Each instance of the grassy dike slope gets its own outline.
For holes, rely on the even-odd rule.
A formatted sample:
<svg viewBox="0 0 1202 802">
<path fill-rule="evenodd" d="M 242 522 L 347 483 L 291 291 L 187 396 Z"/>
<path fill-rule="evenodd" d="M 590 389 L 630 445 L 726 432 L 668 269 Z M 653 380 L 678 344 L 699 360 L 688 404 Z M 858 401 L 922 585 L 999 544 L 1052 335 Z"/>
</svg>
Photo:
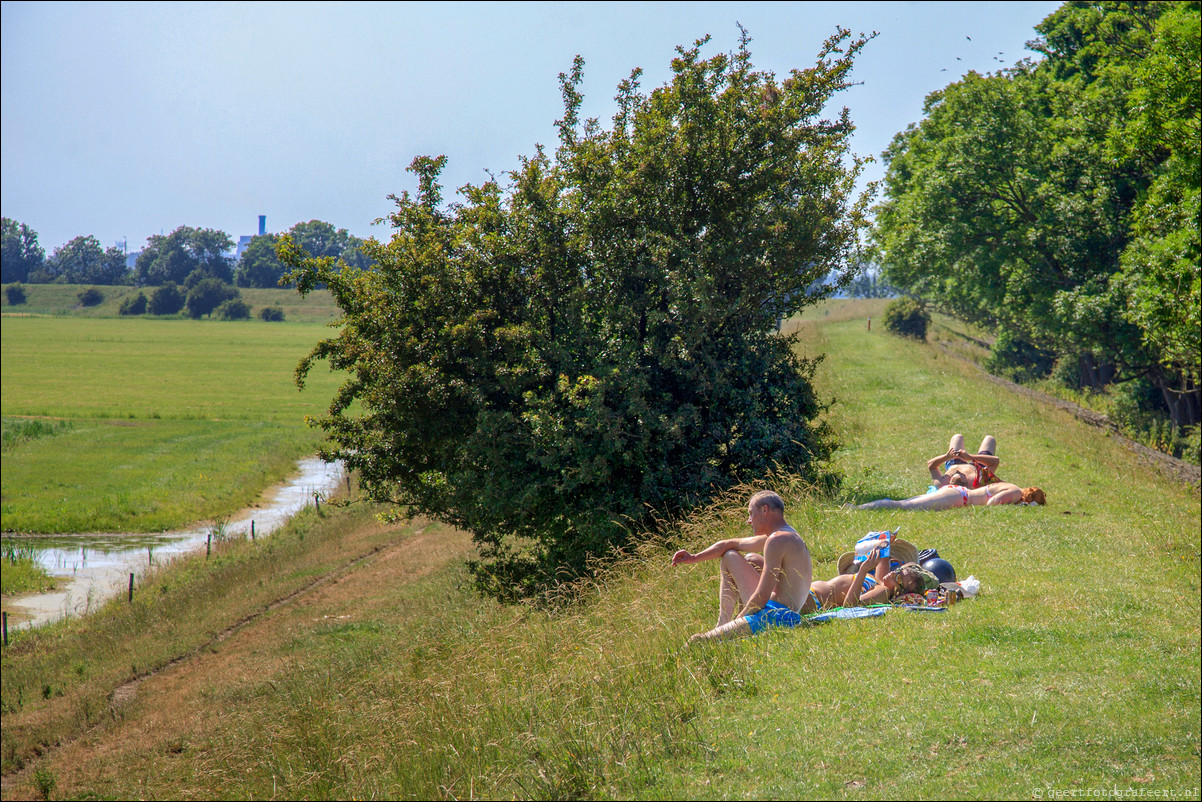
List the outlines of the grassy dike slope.
<svg viewBox="0 0 1202 802">
<path fill-rule="evenodd" d="M 305 514 L 287 531 L 255 544 L 232 544 L 219 561 L 186 560 L 150 579 L 133 606 L 117 601 L 90 619 L 23 635 L 3 656 L 3 797 L 263 798 L 397 797 L 920 798 L 1047 798 L 1047 789 L 1129 789 L 1199 795 L 1199 503 L 1197 490 L 1162 480 L 1114 441 L 1062 413 L 1010 395 L 932 349 L 864 330 L 881 306 L 834 304 L 805 317 L 802 346 L 830 353 L 820 377 L 845 444 L 837 459 L 848 478 L 842 498 L 828 499 L 782 479 L 791 520 L 810 542 L 818 576 L 830 576 L 838 555 L 867 530 L 896 524 L 919 547 L 932 546 L 983 583 L 982 596 L 938 615 L 892 612 L 880 619 L 769 633 L 741 643 L 684 649 L 686 635 L 713 623 L 716 583 L 709 565 L 669 568 L 670 545 L 648 543 L 600 582 L 581 589 L 574 603 L 549 610 L 495 606 L 470 594 L 460 565 L 471 546 L 465 535 L 435 527 L 381 527 L 363 504 Z M 918 492 L 925 486 L 923 464 L 957 428 L 972 440 L 988 430 L 999 438 L 1004 476 L 1046 488 L 1050 507 L 911 513 L 842 511 L 839 501 Z M 742 493 L 684 524 L 676 541 L 692 547 L 743 532 Z"/>
</svg>

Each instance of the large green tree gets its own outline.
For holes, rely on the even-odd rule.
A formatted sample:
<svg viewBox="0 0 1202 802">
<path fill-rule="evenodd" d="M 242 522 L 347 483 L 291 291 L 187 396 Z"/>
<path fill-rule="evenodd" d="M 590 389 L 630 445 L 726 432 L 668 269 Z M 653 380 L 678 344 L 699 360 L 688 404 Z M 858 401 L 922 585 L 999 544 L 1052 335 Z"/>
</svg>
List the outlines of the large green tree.
<svg viewBox="0 0 1202 802">
<path fill-rule="evenodd" d="M 286 270 L 276 256 L 277 236 L 272 234 L 253 237 L 240 257 L 234 278 L 237 285 L 241 287 L 260 288 L 277 287 Z"/>
<path fill-rule="evenodd" d="M 1178 425 L 1197 423 L 1197 347 L 1189 366 L 1190 345 L 1198 342 L 1198 314 L 1176 306 L 1198 283 L 1197 247 L 1191 253 L 1189 176 L 1197 176 L 1197 91 L 1189 76 L 1197 74 L 1198 3 L 1068 2 L 1036 27 L 1039 36 L 1031 45 L 1044 57 L 986 77 L 973 73 L 927 98 L 924 120 L 899 134 L 886 152 L 885 200 L 877 209 L 873 240 L 886 280 L 954 314 L 994 329 L 1016 354 L 1038 350 L 1081 365 L 1085 382 L 1099 387 L 1110 381 L 1144 377 L 1161 389 Z M 1193 131 L 1194 155 L 1190 158 L 1181 131 Z M 1155 94 L 1156 113 L 1140 98 Z M 1157 123 L 1158 115 L 1168 115 L 1172 124 Z M 1193 24 L 1192 50 L 1186 29 Z"/>
<path fill-rule="evenodd" d="M 371 272 L 307 255 L 292 236 L 283 236 L 279 251 L 302 293 L 324 282 L 343 311 L 340 334 L 320 344 L 297 371 L 300 382 L 320 358 L 351 375 L 320 422 L 333 441 L 326 455 L 347 461 L 372 497 L 471 530 L 482 555 L 472 568 L 481 586 L 503 596 L 529 592 L 586 571 L 589 562 L 644 528 L 738 482 L 784 466 L 813 479 L 831 446 L 809 378 L 814 364 L 796 356 L 790 339 L 776 334 L 776 323 L 848 280 L 863 207 L 852 195 L 860 164 L 847 151 L 852 125 L 847 113 L 822 116 L 836 93 L 848 86 L 853 57 L 867 41 L 841 31 L 826 42 L 813 68 L 795 70 L 782 80 L 753 68 L 745 37 L 735 54 L 701 58 L 705 39 L 677 52 L 671 82 L 644 96 L 637 70 L 618 87 L 618 111 L 609 128 L 579 118 L 583 61 L 561 78 L 565 109 L 553 158 L 540 148 L 501 187 L 496 181 L 461 188 L 461 202 L 444 206 L 438 180 L 445 157 L 414 159 L 419 192 L 397 196 L 390 242 L 367 241 Z"/>
<path fill-rule="evenodd" d="M 147 239 L 147 244 L 137 258 L 134 268 L 134 282 L 140 286 L 159 286 L 170 282 L 183 284 L 190 274 L 199 269 L 209 276 L 230 284 L 233 279 L 233 261 L 227 254 L 233 250 L 233 242 L 229 235 L 222 231 L 210 229 L 197 229 L 186 226 L 181 226 L 167 235 L 153 235 Z"/>
<path fill-rule="evenodd" d="M 45 270 L 57 281 L 68 283 L 116 285 L 128 283 L 129 277 L 125 255 L 122 249 L 114 247 L 103 250 L 95 236 L 79 236 L 58 247 L 46 261 Z"/>
<path fill-rule="evenodd" d="M 4 216 L 2 220 L 2 249 L 0 255 L 0 282 L 5 283 L 30 281 L 30 275 L 41 268 L 45 260 L 45 251 L 38 243 L 38 233 L 25 224 Z"/>
<path fill-rule="evenodd" d="M 367 268 L 372 264 L 362 249 L 363 241 L 351 234 L 345 229 L 337 229 L 330 223 L 315 219 L 307 222 L 297 223 L 288 232 L 296 245 L 312 257 L 320 258 L 327 257 L 340 259 L 350 266 L 362 268 Z"/>
</svg>

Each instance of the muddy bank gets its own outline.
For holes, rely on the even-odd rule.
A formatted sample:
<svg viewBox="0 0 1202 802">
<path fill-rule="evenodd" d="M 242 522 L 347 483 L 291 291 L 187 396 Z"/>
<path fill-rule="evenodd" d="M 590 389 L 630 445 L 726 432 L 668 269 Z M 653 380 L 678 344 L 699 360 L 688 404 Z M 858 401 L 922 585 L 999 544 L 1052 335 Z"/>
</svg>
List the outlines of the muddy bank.
<svg viewBox="0 0 1202 802">
<path fill-rule="evenodd" d="M 53 592 L 6 597 L 2 602 L 11 628 L 40 625 L 66 616 L 84 614 L 115 595 L 128 592 L 130 573 L 135 574 L 135 586 L 150 566 L 159 565 L 177 556 L 204 548 L 215 528 L 213 523 L 205 523 L 189 529 L 154 534 L 96 533 L 44 536 L 4 536 L 2 545 L 6 553 L 11 548 L 31 553 L 43 568 L 57 580 L 57 589 Z M 226 537 L 249 537 L 252 532 L 257 537 L 270 535 L 301 509 L 314 503 L 315 496 L 326 498 L 345 480 L 341 463 L 326 463 L 314 457 L 298 461 L 296 475 L 265 493 L 259 503 L 236 514 L 222 527 Z"/>
</svg>

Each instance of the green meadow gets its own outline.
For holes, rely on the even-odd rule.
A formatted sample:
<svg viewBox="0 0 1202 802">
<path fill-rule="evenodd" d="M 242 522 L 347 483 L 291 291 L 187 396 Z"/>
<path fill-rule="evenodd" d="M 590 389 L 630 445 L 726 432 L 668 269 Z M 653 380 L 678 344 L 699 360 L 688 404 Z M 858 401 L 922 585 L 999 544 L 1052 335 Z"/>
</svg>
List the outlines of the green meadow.
<svg viewBox="0 0 1202 802">
<path fill-rule="evenodd" d="M 322 414 L 339 381 L 336 376 L 317 370 L 303 392 L 292 383 L 294 366 L 329 329 L 317 320 L 278 323 L 84 316 L 64 314 L 2 316 L 2 413 L 4 428 L 2 527 L 7 531 L 56 533 L 86 531 L 159 531 L 231 513 L 255 501 L 265 488 L 284 479 L 298 458 L 315 452 L 321 435 L 305 424 L 305 416 Z M 329 322 L 331 312 L 324 304 L 310 315 Z M 46 300 L 31 298 L 45 309 L 59 309 Z M 282 290 L 264 290 L 282 298 L 295 294 Z"/>
<path fill-rule="evenodd" d="M 462 562 L 473 553 L 467 535 L 423 522 L 384 526 L 364 502 L 307 510 L 279 534 L 148 570 L 133 603 L 115 600 L 94 615 L 19 634 L 2 658 L 4 797 L 275 798 L 618 798 L 1043 799 L 1111 796 L 1198 799 L 1202 694 L 1199 489 L 1166 478 L 1101 430 L 985 380 L 972 364 L 866 326 L 882 303 L 832 302 L 793 321 L 806 354 L 827 353 L 818 378 L 843 444 L 833 465 L 845 476 L 841 490 L 825 494 L 783 473 L 737 491 L 615 559 L 597 579 L 568 589 L 551 605 L 502 606 L 472 593 Z M 745 533 L 745 496 L 763 485 L 783 493 L 789 519 L 811 545 L 817 577 L 830 578 L 839 555 L 867 531 L 890 526 L 919 547 L 935 547 L 964 575 L 981 579 L 981 594 L 942 613 L 891 612 L 880 618 L 774 631 L 737 643 L 685 647 L 688 634 L 710 627 L 716 615 L 716 568 L 710 564 L 670 568 L 671 551 Z M 926 458 L 942 451 L 955 430 L 975 445 L 986 432 L 998 437 L 1002 477 L 1046 489 L 1048 507 L 963 508 L 943 512 L 847 511 L 841 503 L 923 492 Z"/>
</svg>

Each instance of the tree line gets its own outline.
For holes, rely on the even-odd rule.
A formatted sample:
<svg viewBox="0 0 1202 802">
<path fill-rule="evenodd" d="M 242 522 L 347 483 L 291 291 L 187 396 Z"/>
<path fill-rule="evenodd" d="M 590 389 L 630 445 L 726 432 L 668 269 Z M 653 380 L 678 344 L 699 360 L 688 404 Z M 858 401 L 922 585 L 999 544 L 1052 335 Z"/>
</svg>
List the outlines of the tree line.
<svg viewBox="0 0 1202 802">
<path fill-rule="evenodd" d="M 3 221 L 3 242 L 0 257 L 0 282 L 7 284 L 17 282 L 33 284 L 53 283 L 158 287 L 170 284 L 190 287 L 209 277 L 225 284 L 248 288 L 277 287 L 287 271 L 276 256 L 277 234 L 254 236 L 238 259 L 230 255 L 235 246 L 229 234 L 219 230 L 182 226 L 165 235 L 151 235 L 132 266 L 127 266 L 126 254 L 120 247 L 103 248 L 94 236 L 79 236 L 54 249 L 48 257 L 38 242 L 38 233 L 25 224 L 5 217 Z M 313 220 L 296 224 L 287 232 L 291 239 L 309 255 L 318 258 L 331 257 L 364 269 L 371 265 L 362 251 L 363 241 L 325 221 Z"/>
<path fill-rule="evenodd" d="M 885 154 L 888 170 L 871 240 L 885 281 L 957 317 L 980 325 L 996 334 L 991 366 L 1020 380 L 1050 377 L 1079 389 L 1117 388 L 1143 407 L 1164 409 L 1175 428 L 1199 424 L 1200 338 L 1199 171 L 1200 3 L 1067 2 L 1036 27 L 1037 38 L 1027 45 L 1043 56 L 991 75 L 971 74 L 927 97 L 924 119 L 897 135 Z"/>
</svg>

